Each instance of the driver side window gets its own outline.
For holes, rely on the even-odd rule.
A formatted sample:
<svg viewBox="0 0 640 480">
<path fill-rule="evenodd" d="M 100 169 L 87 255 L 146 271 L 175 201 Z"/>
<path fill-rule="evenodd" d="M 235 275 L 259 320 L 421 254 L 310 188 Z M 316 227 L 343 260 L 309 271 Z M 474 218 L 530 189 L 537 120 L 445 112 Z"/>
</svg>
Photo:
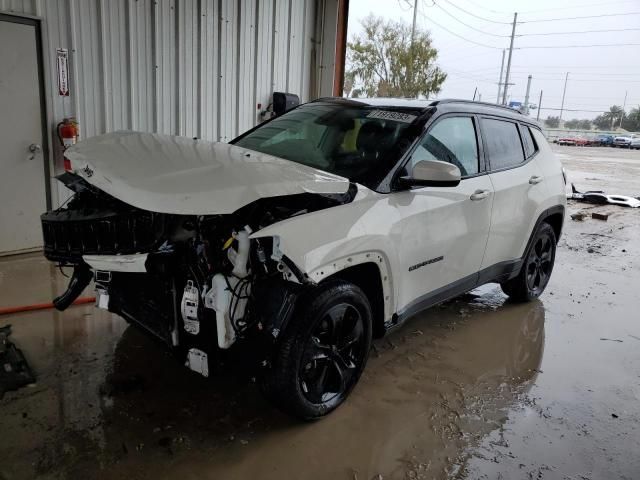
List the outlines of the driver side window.
<svg viewBox="0 0 640 480">
<path fill-rule="evenodd" d="M 462 177 L 474 175 L 479 172 L 478 150 L 476 132 L 473 119 L 469 117 L 448 117 L 439 121 L 431 127 L 414 152 L 411 159 L 411 166 L 422 160 L 439 160 L 454 164 L 460 169 Z"/>
</svg>

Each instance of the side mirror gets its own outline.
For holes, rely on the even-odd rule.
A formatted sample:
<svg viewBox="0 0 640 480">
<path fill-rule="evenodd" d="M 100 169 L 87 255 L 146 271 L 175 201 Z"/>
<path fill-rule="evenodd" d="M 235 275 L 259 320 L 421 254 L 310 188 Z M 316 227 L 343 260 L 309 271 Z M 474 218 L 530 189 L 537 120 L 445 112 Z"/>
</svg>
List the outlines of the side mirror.
<svg viewBox="0 0 640 480">
<path fill-rule="evenodd" d="M 414 165 L 411 174 L 400 178 L 402 184 L 408 186 L 426 186 L 449 187 L 457 186 L 461 180 L 461 173 L 458 167 L 448 162 L 433 160 L 423 160 Z"/>
<path fill-rule="evenodd" d="M 273 92 L 273 111 L 276 116 L 282 115 L 289 110 L 299 105 L 300 103 L 299 97 L 296 95 L 291 93 L 277 92 Z"/>
</svg>

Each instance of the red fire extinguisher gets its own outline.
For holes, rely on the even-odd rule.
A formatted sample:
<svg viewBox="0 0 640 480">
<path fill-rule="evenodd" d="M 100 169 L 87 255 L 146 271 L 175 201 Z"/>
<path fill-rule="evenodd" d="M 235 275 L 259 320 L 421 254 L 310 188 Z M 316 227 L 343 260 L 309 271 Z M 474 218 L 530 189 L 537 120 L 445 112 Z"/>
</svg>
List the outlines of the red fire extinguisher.
<svg viewBox="0 0 640 480">
<path fill-rule="evenodd" d="M 66 118 L 61 122 L 57 126 L 58 137 L 59 137 L 62 147 L 65 149 L 77 143 L 79 135 L 79 126 L 75 118 L 71 117 L 72 118 Z"/>
<path fill-rule="evenodd" d="M 79 138 L 79 126 L 75 118 L 71 117 L 72 118 L 66 118 L 57 125 L 57 132 L 63 151 L 75 144 L 76 144 Z M 67 172 L 71 170 L 71 162 L 64 156 L 64 168 Z"/>
</svg>

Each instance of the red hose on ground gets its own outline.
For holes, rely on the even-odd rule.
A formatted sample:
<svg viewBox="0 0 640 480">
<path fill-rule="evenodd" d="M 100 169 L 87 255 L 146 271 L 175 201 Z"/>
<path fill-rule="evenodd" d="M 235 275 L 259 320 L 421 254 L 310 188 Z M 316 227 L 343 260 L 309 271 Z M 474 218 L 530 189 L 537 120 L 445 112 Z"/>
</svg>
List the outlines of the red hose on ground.
<svg viewBox="0 0 640 480">
<path fill-rule="evenodd" d="M 47 309 L 54 308 L 53 303 L 49 303 L 35 304 L 29 305 L 10 307 L 0 307 L 0 316 L 3 315 L 19 313 Z M 95 297 L 83 297 L 75 300 L 71 305 L 78 305 L 91 303 L 95 302 Z"/>
</svg>

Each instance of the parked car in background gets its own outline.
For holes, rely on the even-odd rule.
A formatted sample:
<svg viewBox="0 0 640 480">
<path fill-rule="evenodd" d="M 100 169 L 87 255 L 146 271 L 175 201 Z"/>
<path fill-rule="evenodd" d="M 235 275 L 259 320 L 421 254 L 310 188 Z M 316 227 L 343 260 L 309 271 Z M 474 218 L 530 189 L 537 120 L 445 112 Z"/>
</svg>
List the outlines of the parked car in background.
<svg viewBox="0 0 640 480">
<path fill-rule="evenodd" d="M 577 146 L 587 146 L 589 145 L 589 141 L 586 137 L 580 136 L 578 136 L 574 138 L 574 144 Z"/>
<path fill-rule="evenodd" d="M 614 140 L 614 136 L 612 135 L 605 134 L 601 134 L 597 136 L 598 141 L 601 146 L 613 146 Z"/>
<path fill-rule="evenodd" d="M 568 136 L 564 136 L 566 137 L 559 137 L 557 141 L 558 144 L 560 145 L 575 146 L 576 144 L 575 138 Z"/>
<path fill-rule="evenodd" d="M 591 134 L 586 137 L 587 141 L 587 146 L 598 146 L 601 144 L 597 135 Z"/>
<path fill-rule="evenodd" d="M 639 137 L 635 135 L 622 135 L 620 136 L 616 136 L 614 139 L 613 145 L 617 147 L 625 148 L 630 148 L 631 144 L 634 139 L 640 138 L 640 137 Z"/>
<path fill-rule="evenodd" d="M 630 147 L 632 149 L 639 149 L 640 151 L 640 136 L 636 136 L 631 140 Z"/>
</svg>

